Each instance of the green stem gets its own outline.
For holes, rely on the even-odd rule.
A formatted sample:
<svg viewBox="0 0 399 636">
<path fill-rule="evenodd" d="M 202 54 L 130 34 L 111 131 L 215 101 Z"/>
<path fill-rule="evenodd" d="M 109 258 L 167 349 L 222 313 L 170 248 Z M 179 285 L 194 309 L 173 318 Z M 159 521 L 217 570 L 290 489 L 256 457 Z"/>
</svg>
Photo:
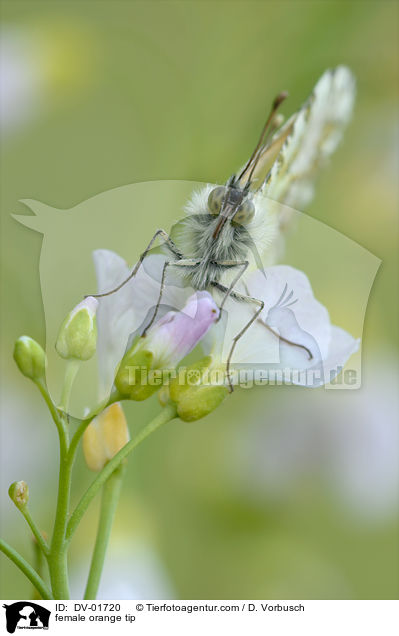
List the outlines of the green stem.
<svg viewBox="0 0 399 636">
<path fill-rule="evenodd" d="M 60 443 L 60 462 L 57 504 L 53 535 L 48 560 L 52 589 L 55 597 L 61 599 L 69 599 L 69 592 L 67 554 L 68 545 L 65 539 L 68 518 L 73 464 L 76 452 L 76 446 L 69 453 L 69 431 L 66 421 L 67 417 L 66 413 L 72 388 L 79 366 L 79 362 L 71 359 L 67 364 L 61 398 L 60 407 L 64 413 L 55 408 L 51 400 L 50 402 L 60 423 L 58 428 Z M 46 400 L 47 390 L 43 394 Z"/>
<path fill-rule="evenodd" d="M 67 544 L 65 540 L 65 536 L 67 525 L 68 514 L 71 485 L 72 463 L 68 457 L 68 453 L 63 451 L 60 442 L 60 466 L 57 505 L 53 534 L 49 556 L 48 557 L 50 576 L 54 597 L 58 599 L 69 599 L 69 594 L 67 560 Z"/>
<path fill-rule="evenodd" d="M 62 446 L 62 451 L 65 452 L 67 451 L 68 441 L 68 435 L 65 423 L 62 415 L 56 407 L 53 402 L 48 392 L 47 388 L 45 384 L 41 382 L 37 382 L 36 384 L 48 408 L 53 420 L 56 425 L 58 431 L 60 442 L 60 449 Z"/>
<path fill-rule="evenodd" d="M 69 519 L 66 535 L 66 541 L 69 542 L 81 519 L 92 500 L 98 491 L 124 459 L 143 441 L 153 432 L 163 424 L 175 418 L 176 416 L 176 407 L 170 403 L 162 410 L 160 414 L 144 427 L 136 437 L 131 440 L 109 461 L 86 491 Z"/>
<path fill-rule="evenodd" d="M 60 402 L 60 407 L 63 411 L 67 412 L 71 393 L 73 384 L 77 373 L 79 369 L 79 360 L 68 360 L 66 367 L 65 375 L 64 380 Z"/>
<path fill-rule="evenodd" d="M 33 534 L 36 539 L 38 545 L 42 551 L 46 556 L 49 554 L 49 548 L 39 529 L 31 516 L 30 512 L 27 506 L 23 508 L 19 508 L 19 509 L 30 527 Z"/>
<path fill-rule="evenodd" d="M 103 488 L 99 522 L 95 546 L 93 552 L 89 574 L 85 592 L 84 599 L 96 599 L 105 558 L 106 551 L 121 489 L 125 464 L 123 463 L 118 466 L 105 483 Z"/>
<path fill-rule="evenodd" d="M 34 568 L 38 575 L 43 578 L 43 574 L 44 556 L 42 550 L 39 545 L 37 541 L 32 537 L 33 548 L 34 552 Z M 33 591 L 32 600 L 40 600 L 41 598 L 40 594 L 36 589 L 33 585 Z"/>
<path fill-rule="evenodd" d="M 38 591 L 43 599 L 51 599 L 53 598 L 48 588 L 43 580 L 32 567 L 17 551 L 0 538 L 0 549 L 25 575 L 35 587 Z"/>
</svg>

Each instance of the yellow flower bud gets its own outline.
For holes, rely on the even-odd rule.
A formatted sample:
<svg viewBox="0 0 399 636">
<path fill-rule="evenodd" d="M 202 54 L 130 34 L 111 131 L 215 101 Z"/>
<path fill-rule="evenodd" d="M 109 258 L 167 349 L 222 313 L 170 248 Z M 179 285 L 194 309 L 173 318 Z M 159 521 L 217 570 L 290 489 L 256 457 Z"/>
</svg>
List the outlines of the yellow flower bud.
<svg viewBox="0 0 399 636">
<path fill-rule="evenodd" d="M 33 339 L 27 336 L 22 336 L 15 342 L 13 357 L 19 369 L 23 375 L 35 381 L 37 381 L 45 377 L 46 357 L 41 346 Z"/>
<path fill-rule="evenodd" d="M 83 450 L 86 462 L 90 470 L 97 471 L 101 470 L 104 466 L 129 440 L 129 433 L 125 416 L 122 408 L 118 402 L 108 407 L 89 424 L 85 431 L 83 438 Z"/>
<path fill-rule="evenodd" d="M 29 489 L 28 485 L 25 481 L 21 480 L 22 481 L 13 482 L 9 488 L 8 493 L 11 499 L 17 508 L 21 509 L 25 508 L 28 502 L 29 498 Z"/>
</svg>

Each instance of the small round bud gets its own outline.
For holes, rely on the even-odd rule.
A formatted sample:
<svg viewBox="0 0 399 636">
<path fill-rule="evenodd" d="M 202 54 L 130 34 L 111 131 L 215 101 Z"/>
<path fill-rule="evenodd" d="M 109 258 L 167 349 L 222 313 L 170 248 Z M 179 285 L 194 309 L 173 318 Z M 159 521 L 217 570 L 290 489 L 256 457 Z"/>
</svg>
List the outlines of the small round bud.
<svg viewBox="0 0 399 636">
<path fill-rule="evenodd" d="M 29 498 L 29 490 L 28 485 L 25 481 L 21 481 L 13 482 L 9 488 L 8 493 L 11 499 L 18 509 L 23 509 L 27 505 Z"/>
<path fill-rule="evenodd" d="M 137 401 L 142 401 L 153 395 L 159 388 L 160 385 L 149 381 L 150 373 L 153 368 L 153 352 L 139 349 L 134 345 L 124 356 L 120 364 L 115 377 L 115 386 L 121 397 Z"/>
<path fill-rule="evenodd" d="M 15 342 L 13 357 L 19 369 L 23 375 L 35 381 L 42 379 L 45 375 L 46 359 L 45 353 L 40 345 L 33 339 L 27 336 L 22 336 Z"/>
<path fill-rule="evenodd" d="M 228 394 L 228 389 L 223 385 L 214 385 L 207 383 L 206 377 L 212 366 L 212 357 L 208 356 L 190 365 L 186 370 L 185 377 L 178 376 L 171 381 L 169 389 L 170 393 L 170 399 L 176 404 L 178 416 L 184 421 L 189 422 L 198 420 L 207 415 L 217 408 L 222 402 Z"/>
<path fill-rule="evenodd" d="M 190 387 L 187 392 L 182 393 L 177 403 L 177 414 L 181 420 L 188 422 L 199 420 L 212 412 L 223 402 L 228 393 L 228 389 L 223 386 L 201 386 L 197 387 Z"/>
<path fill-rule="evenodd" d="M 56 349 L 60 356 L 66 359 L 72 359 L 84 361 L 90 359 L 94 354 L 96 350 L 97 337 L 96 318 L 96 313 L 98 302 L 94 297 L 89 297 L 80 303 L 72 310 L 64 321 L 60 329 L 56 343 Z"/>
</svg>

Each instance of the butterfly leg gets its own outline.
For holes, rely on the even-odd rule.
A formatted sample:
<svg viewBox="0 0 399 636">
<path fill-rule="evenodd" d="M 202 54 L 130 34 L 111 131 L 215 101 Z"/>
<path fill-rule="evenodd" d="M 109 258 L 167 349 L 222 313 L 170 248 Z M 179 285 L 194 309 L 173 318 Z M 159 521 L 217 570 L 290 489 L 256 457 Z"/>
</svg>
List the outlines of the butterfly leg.
<svg viewBox="0 0 399 636">
<path fill-rule="evenodd" d="M 160 236 L 164 239 L 165 243 L 170 250 L 176 258 L 181 259 L 183 255 L 178 249 L 167 233 L 162 229 L 158 229 L 150 241 L 143 253 L 141 254 L 139 259 L 132 271 L 126 279 L 115 288 L 106 292 L 92 295 L 93 297 L 98 298 L 104 297 L 112 294 L 118 291 L 128 282 L 136 275 L 145 258 L 156 240 Z"/>
<path fill-rule="evenodd" d="M 232 356 L 239 340 L 259 316 L 264 308 L 264 301 L 253 297 L 249 295 L 245 295 L 233 290 L 231 290 L 228 295 L 237 300 L 252 303 L 258 306 L 258 307 L 251 318 L 233 339 L 226 363 L 226 373 L 229 385 L 230 392 L 233 392 L 233 385 L 231 381 L 230 369 Z M 216 282 L 212 282 L 213 286 L 226 294 L 230 289 Z"/>
<path fill-rule="evenodd" d="M 199 264 L 202 260 L 194 259 L 181 259 L 177 261 L 166 261 L 163 267 L 161 279 L 159 295 L 154 311 L 153 315 L 150 321 L 143 331 L 142 336 L 143 338 L 154 322 L 158 312 L 162 297 L 165 285 L 166 273 L 168 267 L 178 267 L 182 268 L 187 267 L 191 267 Z"/>
<path fill-rule="evenodd" d="M 219 308 L 220 310 L 219 321 L 220 319 L 222 310 L 227 299 L 230 295 L 238 281 L 242 277 L 249 265 L 249 261 L 215 261 L 215 264 L 225 267 L 230 268 L 237 267 L 241 267 L 240 271 L 237 274 L 233 279 L 230 285 L 226 290 L 223 298 Z"/>
<path fill-rule="evenodd" d="M 307 353 L 309 361 L 310 360 L 314 359 L 312 358 L 314 357 L 309 348 L 304 345 L 291 341 L 288 339 L 282 336 L 277 332 L 275 331 L 261 319 L 258 319 L 258 322 L 264 326 L 266 328 L 275 336 L 282 341 L 292 346 L 294 346 L 302 349 Z"/>
</svg>

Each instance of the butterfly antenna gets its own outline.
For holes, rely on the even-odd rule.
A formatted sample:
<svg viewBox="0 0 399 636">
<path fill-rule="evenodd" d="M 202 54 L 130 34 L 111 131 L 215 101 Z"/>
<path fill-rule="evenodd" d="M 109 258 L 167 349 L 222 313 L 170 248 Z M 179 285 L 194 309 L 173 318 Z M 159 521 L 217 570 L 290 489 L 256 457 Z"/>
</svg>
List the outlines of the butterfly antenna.
<svg viewBox="0 0 399 636">
<path fill-rule="evenodd" d="M 273 121 L 277 111 L 282 103 L 288 96 L 288 92 L 283 91 L 273 100 L 272 108 L 264 126 L 258 142 L 251 156 L 237 179 L 239 181 L 251 165 L 252 164 L 252 168 L 246 183 L 250 183 L 252 177 L 260 156 L 262 148 L 268 133 L 270 132 L 269 128 Z"/>
</svg>

